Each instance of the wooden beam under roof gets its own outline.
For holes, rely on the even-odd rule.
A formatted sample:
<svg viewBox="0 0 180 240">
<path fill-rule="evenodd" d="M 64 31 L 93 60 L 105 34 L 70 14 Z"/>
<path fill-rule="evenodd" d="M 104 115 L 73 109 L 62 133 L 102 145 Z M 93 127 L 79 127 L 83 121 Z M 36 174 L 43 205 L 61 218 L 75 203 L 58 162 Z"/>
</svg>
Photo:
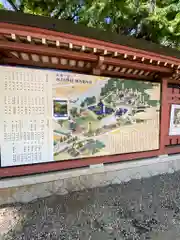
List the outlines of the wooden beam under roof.
<svg viewBox="0 0 180 240">
<path fill-rule="evenodd" d="M 173 57 L 173 55 L 169 56 L 158 53 L 138 49 L 138 47 L 134 48 L 128 46 L 116 44 L 109 42 L 98 40 L 91 38 L 87 38 L 80 36 L 76 36 L 68 33 L 60 32 L 34 27 L 25 26 L 19 25 L 15 25 L 8 23 L 0 22 L 0 34 L 11 34 L 12 31 L 16 35 L 24 37 L 30 36 L 32 39 L 34 38 L 38 39 L 39 38 L 42 43 L 42 39 L 44 39 L 56 42 L 67 44 L 70 43 L 74 46 L 80 46 L 80 50 L 83 47 L 92 49 L 92 53 L 94 49 L 103 51 L 111 52 L 113 56 L 117 57 L 119 54 L 122 55 L 131 56 L 135 60 L 139 58 L 146 60 L 151 60 L 157 63 L 161 63 L 165 64 L 166 62 L 171 65 L 175 67 L 180 65 L 180 58 Z M 163 48 L 156 44 L 160 49 Z M 146 42 L 149 44 L 151 43 Z"/>
<path fill-rule="evenodd" d="M 99 57 L 96 55 L 91 53 L 77 52 L 65 50 L 58 48 L 54 47 L 56 48 L 45 46 L 40 46 L 29 44 L 12 42 L 0 41 L 0 50 L 8 49 L 5 51 L 16 51 L 22 53 L 20 52 L 31 54 L 35 54 L 43 56 L 45 55 L 49 57 L 63 57 L 67 59 L 70 59 L 88 61 L 98 64 L 99 60 L 103 57 Z M 170 74 L 172 73 L 172 69 L 164 67 L 145 64 L 146 63 L 138 63 L 133 61 L 116 59 L 104 56 L 102 61 L 106 64 L 114 66 L 118 66 L 123 67 L 130 68 L 147 71 L 159 72 L 163 73 Z"/>
<path fill-rule="evenodd" d="M 16 65 L 31 67 L 37 67 L 53 69 L 70 70 L 76 72 L 89 73 L 91 72 L 91 68 L 85 66 L 81 67 L 71 66 L 69 64 L 65 64 L 65 65 L 57 63 L 58 64 L 54 64 L 51 62 L 44 62 L 40 61 L 38 62 L 31 60 L 14 59 L 8 58 L 3 58 L 0 62 L 2 64 L 9 65 L 7 64 L 18 66 Z"/>
<path fill-rule="evenodd" d="M 89 28 L 80 24 L 75 24 L 71 21 L 56 19 L 53 18 L 21 13 L 19 12 L 17 13 L 12 11 L 8 11 L 0 10 L 0 23 L 8 25 L 12 25 L 11 29 L 17 29 L 17 30 L 21 29 L 28 30 L 32 29 L 32 32 L 41 33 L 49 32 L 49 35 L 55 36 L 55 35 L 60 37 L 60 33 L 64 38 L 67 37 L 72 39 L 76 39 L 85 43 L 87 39 L 89 43 L 95 44 L 99 42 L 100 44 L 104 43 L 103 46 L 121 46 L 126 48 L 126 50 L 135 50 L 140 53 L 146 53 L 145 57 L 148 52 L 151 56 L 155 55 L 160 57 L 163 56 L 167 56 L 167 58 L 177 59 L 180 58 L 180 52 L 175 49 L 170 48 L 141 39 L 137 39 L 133 37 L 127 36 L 113 32 L 108 31 L 104 31 L 94 28 Z M 109 50 L 106 48 L 107 52 Z M 16 25 L 16 28 L 13 26 Z"/>
<path fill-rule="evenodd" d="M 63 57 L 69 59 L 73 58 L 74 59 L 78 59 L 92 61 L 96 61 L 98 60 L 98 56 L 91 54 L 85 53 L 81 52 L 83 53 L 74 52 L 57 48 L 55 48 L 44 46 L 40 46 L 22 43 L 12 42 L 0 41 L 0 50 L 13 51 L 11 50 L 16 51 L 27 53 L 34 53 L 42 55 L 54 56 Z"/>
</svg>

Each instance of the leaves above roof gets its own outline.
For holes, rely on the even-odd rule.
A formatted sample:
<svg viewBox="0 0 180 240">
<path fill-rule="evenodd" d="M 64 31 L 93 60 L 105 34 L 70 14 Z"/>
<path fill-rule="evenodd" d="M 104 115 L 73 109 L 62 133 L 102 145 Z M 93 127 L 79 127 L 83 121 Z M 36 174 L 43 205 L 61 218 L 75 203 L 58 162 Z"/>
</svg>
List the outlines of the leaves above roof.
<svg viewBox="0 0 180 240">
<path fill-rule="evenodd" d="M 122 0 L 124 1 L 116 0 L 74 0 L 21 0 L 17 1 L 13 0 L 8 0 L 8 2 L 12 2 L 12 6 L 14 5 L 21 11 L 27 13 L 52 17 L 59 19 L 64 19 L 83 24 L 87 26 L 112 31 L 130 36 L 134 36 L 137 38 L 143 38 L 150 41 L 179 49 L 180 47 L 180 0 Z"/>
</svg>

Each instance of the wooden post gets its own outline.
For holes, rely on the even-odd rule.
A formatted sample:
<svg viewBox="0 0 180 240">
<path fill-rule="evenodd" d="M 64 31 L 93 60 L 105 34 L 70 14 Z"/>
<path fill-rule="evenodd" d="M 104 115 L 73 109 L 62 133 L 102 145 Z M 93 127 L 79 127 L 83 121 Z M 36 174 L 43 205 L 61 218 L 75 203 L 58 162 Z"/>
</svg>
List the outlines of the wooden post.
<svg viewBox="0 0 180 240">
<path fill-rule="evenodd" d="M 167 78 L 163 78 L 162 80 L 161 97 L 161 103 L 160 126 L 160 153 L 158 154 L 162 155 L 166 154 L 165 147 L 166 140 L 166 136 L 168 135 L 169 124 L 168 119 L 169 121 L 168 113 L 169 115 L 168 108 L 168 80 Z"/>
</svg>

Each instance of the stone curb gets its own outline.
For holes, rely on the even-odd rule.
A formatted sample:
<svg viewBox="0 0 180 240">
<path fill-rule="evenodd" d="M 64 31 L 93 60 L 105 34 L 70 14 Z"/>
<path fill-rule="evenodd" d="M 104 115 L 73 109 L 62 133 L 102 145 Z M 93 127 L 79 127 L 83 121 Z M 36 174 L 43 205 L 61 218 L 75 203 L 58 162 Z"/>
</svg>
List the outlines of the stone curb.
<svg viewBox="0 0 180 240">
<path fill-rule="evenodd" d="M 155 158 L 112 164 L 102 165 L 104 164 L 91 166 L 87 168 L 64 171 L 35 175 L 26 176 L 0 180 L 0 205 L 8 204 L 18 202 L 22 203 L 26 203 L 34 200 L 40 198 L 49 196 L 53 194 L 62 195 L 66 194 L 73 191 L 77 191 L 89 188 L 104 186 L 111 184 L 119 184 L 122 182 L 127 182 L 133 179 L 138 179 L 150 177 L 156 175 L 168 173 L 172 173 L 176 171 L 180 170 L 180 154 L 168 156 L 166 155 Z"/>
</svg>

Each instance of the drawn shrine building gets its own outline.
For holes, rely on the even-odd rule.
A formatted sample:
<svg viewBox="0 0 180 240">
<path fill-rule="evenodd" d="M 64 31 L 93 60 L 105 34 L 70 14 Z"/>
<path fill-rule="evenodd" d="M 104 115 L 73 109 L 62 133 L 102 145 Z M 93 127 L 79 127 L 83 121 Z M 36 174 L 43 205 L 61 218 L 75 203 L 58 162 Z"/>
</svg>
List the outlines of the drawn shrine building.
<svg viewBox="0 0 180 240">
<path fill-rule="evenodd" d="M 1 155 L 0 178 L 26 175 L 86 167 L 96 164 L 108 164 L 134 160 L 140 161 L 155 157 L 180 153 L 180 53 L 176 50 L 154 44 L 146 41 L 89 28 L 66 21 L 19 13 L 4 11 L 0 11 L 0 99 L 1 109 L 0 128 L 1 132 L 0 137 Z"/>
</svg>

